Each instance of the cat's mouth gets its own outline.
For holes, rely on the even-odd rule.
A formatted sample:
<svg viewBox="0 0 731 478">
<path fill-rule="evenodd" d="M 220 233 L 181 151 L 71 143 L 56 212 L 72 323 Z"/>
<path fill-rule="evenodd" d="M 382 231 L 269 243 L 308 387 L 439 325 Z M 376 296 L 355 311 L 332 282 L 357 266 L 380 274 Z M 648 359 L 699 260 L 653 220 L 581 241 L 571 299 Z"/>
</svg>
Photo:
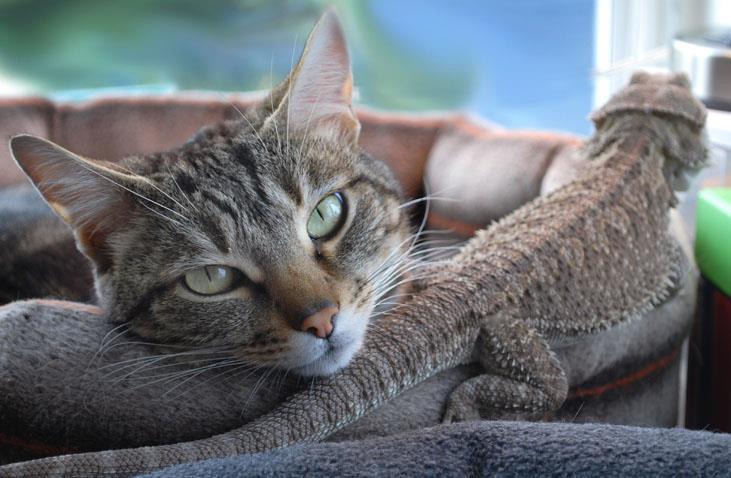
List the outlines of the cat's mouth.
<svg viewBox="0 0 731 478">
<path fill-rule="evenodd" d="M 335 373 L 346 366 L 361 347 L 367 323 L 367 315 L 355 314 L 340 318 L 331 337 L 326 340 L 316 338 L 312 334 L 296 332 L 289 339 L 290 350 L 279 366 L 302 376 L 327 376 Z"/>
<path fill-rule="evenodd" d="M 336 342 L 332 340 L 322 341 L 322 350 L 312 358 L 309 362 L 291 369 L 294 373 L 303 376 L 327 376 L 335 373 L 347 365 L 360 347 L 361 340 L 350 340 L 346 342 Z"/>
</svg>

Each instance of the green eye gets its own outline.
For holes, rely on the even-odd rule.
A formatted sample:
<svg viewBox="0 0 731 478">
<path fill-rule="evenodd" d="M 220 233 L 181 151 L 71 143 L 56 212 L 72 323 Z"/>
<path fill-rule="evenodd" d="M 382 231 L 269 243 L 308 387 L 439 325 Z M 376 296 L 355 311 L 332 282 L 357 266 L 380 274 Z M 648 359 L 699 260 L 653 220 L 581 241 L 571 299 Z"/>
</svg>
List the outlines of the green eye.
<svg viewBox="0 0 731 478">
<path fill-rule="evenodd" d="M 324 197 L 317 205 L 310 215 L 307 224 L 307 232 L 312 239 L 326 239 L 333 236 L 337 232 L 344 222 L 345 216 L 345 206 L 343 197 L 341 193 L 337 192 Z"/>
<path fill-rule="evenodd" d="M 192 291 L 201 295 L 215 295 L 230 291 L 235 284 L 238 275 L 238 271 L 230 267 L 218 265 L 212 265 L 199 268 L 191 271 L 185 274 L 184 279 L 185 285 Z"/>
</svg>

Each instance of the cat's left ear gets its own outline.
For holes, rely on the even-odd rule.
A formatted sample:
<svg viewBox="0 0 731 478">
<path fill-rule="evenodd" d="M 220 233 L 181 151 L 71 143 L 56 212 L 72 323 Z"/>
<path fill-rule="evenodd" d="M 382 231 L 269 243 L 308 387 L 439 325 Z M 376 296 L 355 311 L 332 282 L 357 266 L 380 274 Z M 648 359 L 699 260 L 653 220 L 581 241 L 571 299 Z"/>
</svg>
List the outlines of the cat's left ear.
<svg viewBox="0 0 731 478">
<path fill-rule="evenodd" d="M 331 8 L 324 13 L 308 37 L 302 56 L 287 80 L 285 97 L 271 118 L 286 127 L 288 131 L 309 135 L 315 135 L 339 141 L 357 143 L 360 125 L 352 109 L 353 83 L 350 60 L 341 25 L 335 11 Z"/>
<path fill-rule="evenodd" d="M 10 140 L 10 147 L 13 157 L 57 215 L 72 227 L 81 250 L 94 261 L 100 271 L 109 269 L 112 259 L 112 252 L 109 241 L 111 233 L 124 229 L 133 214 L 133 204 L 129 195 L 140 185 L 140 179 L 116 170 L 112 164 L 81 157 L 45 139 L 29 135 L 17 135 Z"/>
</svg>

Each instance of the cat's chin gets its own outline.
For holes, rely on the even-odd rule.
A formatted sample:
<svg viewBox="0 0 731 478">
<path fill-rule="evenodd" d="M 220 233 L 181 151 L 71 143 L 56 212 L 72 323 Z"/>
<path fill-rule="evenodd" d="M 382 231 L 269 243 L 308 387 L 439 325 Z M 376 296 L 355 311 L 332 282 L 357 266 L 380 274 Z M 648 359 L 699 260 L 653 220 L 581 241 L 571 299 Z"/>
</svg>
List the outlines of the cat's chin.
<svg viewBox="0 0 731 478">
<path fill-rule="evenodd" d="M 363 343 L 371 309 L 356 311 L 345 309 L 340 312 L 332 335 L 326 340 L 319 338 L 308 332 L 295 331 L 288 339 L 288 352 L 280 358 L 277 367 L 305 377 L 328 376 L 336 373 L 347 365 L 361 347 Z"/>
<path fill-rule="evenodd" d="M 361 340 L 354 340 L 349 342 L 340 344 L 329 344 L 325 350 L 317 358 L 310 362 L 297 367 L 291 368 L 291 371 L 301 376 L 307 377 L 322 376 L 328 376 L 336 373 L 347 365 L 359 349 L 361 344 Z"/>
</svg>

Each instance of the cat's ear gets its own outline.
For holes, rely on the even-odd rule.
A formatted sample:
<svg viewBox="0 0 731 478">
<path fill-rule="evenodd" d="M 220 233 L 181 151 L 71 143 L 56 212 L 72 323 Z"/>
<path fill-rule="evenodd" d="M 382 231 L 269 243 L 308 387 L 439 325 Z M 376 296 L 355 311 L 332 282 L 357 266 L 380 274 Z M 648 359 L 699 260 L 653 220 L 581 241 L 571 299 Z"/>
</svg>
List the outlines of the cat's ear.
<svg viewBox="0 0 731 478">
<path fill-rule="evenodd" d="M 132 190 L 140 179 L 111 169 L 108 165 L 81 157 L 47 140 L 30 135 L 18 135 L 9 140 L 12 156 L 53 210 L 74 229 L 81 250 L 96 263 L 100 271 L 108 269 L 111 264 L 111 258 L 108 241 L 108 237 L 111 232 L 125 226 L 131 216 L 133 204 L 127 192 Z"/>
<path fill-rule="evenodd" d="M 283 84 L 274 91 L 284 95 L 273 117 L 291 131 L 309 135 L 316 135 L 342 141 L 356 143 L 359 135 L 360 125 L 352 109 L 353 84 L 350 60 L 341 25 L 333 9 L 328 9 L 319 20 L 309 36 L 300 60 Z"/>
</svg>

